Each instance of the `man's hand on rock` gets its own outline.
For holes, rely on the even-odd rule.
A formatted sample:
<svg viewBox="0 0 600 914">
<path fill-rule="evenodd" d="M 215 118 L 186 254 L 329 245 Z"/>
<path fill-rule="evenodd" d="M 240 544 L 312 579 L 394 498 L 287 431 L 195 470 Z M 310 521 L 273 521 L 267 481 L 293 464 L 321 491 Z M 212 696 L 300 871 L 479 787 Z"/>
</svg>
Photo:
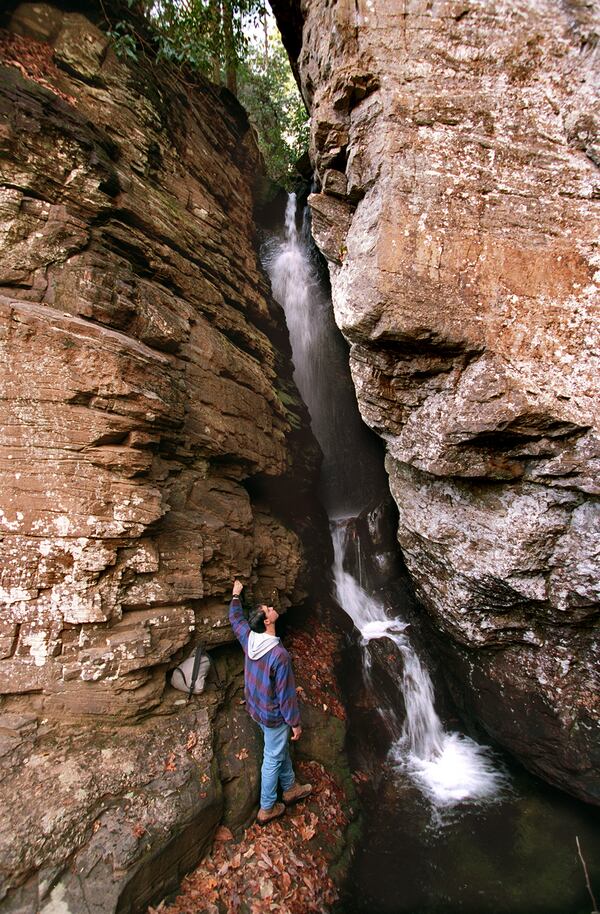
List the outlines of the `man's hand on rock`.
<svg viewBox="0 0 600 914">
<path fill-rule="evenodd" d="M 232 593 L 234 597 L 239 597 L 243 588 L 243 584 L 236 578 L 234 581 Z"/>
<path fill-rule="evenodd" d="M 296 727 L 292 727 L 292 734 L 291 739 L 292 741 L 296 741 L 301 737 L 302 733 L 302 729 L 301 725 Z"/>
</svg>

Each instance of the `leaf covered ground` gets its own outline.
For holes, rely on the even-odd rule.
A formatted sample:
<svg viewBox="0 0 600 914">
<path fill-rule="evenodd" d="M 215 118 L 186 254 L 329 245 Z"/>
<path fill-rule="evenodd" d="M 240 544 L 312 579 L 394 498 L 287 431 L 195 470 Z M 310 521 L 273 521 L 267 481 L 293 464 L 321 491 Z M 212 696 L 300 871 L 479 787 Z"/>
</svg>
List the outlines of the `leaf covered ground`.
<svg viewBox="0 0 600 914">
<path fill-rule="evenodd" d="M 196 870 L 184 879 L 180 893 L 172 904 L 161 903 L 157 908 L 150 908 L 149 913 L 184 914 L 308 914 L 328 911 L 339 896 L 329 869 L 340 855 L 351 810 L 343 790 L 320 763 L 309 761 L 295 764 L 299 781 L 313 784 L 313 793 L 309 799 L 287 809 L 285 815 L 263 827 L 253 824 L 237 841 L 227 828 L 221 827 L 217 830 L 212 850 Z M 307 628 L 287 631 L 284 642 L 291 655 L 298 685 L 299 699 L 343 720 L 346 716 L 334 673 L 339 649 L 339 636 L 326 629 L 318 618 L 312 617 Z"/>
<path fill-rule="evenodd" d="M 313 796 L 297 806 L 288 808 L 285 815 L 263 827 L 256 824 L 247 829 L 239 841 L 223 826 L 217 830 L 212 851 L 196 870 L 184 879 L 180 893 L 172 904 L 149 908 L 148 914 L 265 914 L 309 914 L 328 911 L 339 895 L 328 870 L 349 822 L 344 809 L 344 793 L 321 765 L 315 762 L 304 762 L 297 766 L 299 779 L 313 783 Z"/>
<path fill-rule="evenodd" d="M 327 629 L 317 617 L 310 617 L 308 629 L 294 630 L 285 638 L 285 645 L 291 656 L 297 680 L 302 683 L 297 689 L 300 699 L 324 711 L 332 714 L 341 720 L 345 719 L 346 715 L 337 681 L 335 677 L 335 671 L 339 649 L 339 635 Z"/>
</svg>

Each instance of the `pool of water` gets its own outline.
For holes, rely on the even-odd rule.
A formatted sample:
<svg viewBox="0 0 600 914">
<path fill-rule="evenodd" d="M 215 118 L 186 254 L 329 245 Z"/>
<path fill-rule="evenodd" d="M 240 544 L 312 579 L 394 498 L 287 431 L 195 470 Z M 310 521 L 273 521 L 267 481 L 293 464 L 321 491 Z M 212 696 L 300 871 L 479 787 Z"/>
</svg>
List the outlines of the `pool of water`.
<svg viewBox="0 0 600 914">
<path fill-rule="evenodd" d="M 416 786 L 413 772 L 402 772 L 387 753 L 376 756 L 364 708 L 351 726 L 351 755 L 354 766 L 369 773 L 369 779 L 362 787 L 363 831 L 357 846 L 337 914 L 590 914 L 593 909 L 576 843 L 578 836 L 596 898 L 600 898 L 600 819 L 598 811 L 543 783 L 504 756 L 493 752 L 494 765 L 506 775 L 506 783 L 492 799 L 462 803 L 450 807 L 432 804 L 425 791 Z"/>
<path fill-rule="evenodd" d="M 590 914 L 592 906 L 576 844 L 578 836 L 596 894 L 600 888 L 600 833 L 596 811 L 548 787 L 522 770 L 510 770 L 511 788 L 494 803 L 461 805 L 450 810 L 435 810 L 411 782 L 388 767 L 383 769 L 378 783 L 367 785 L 363 793 L 364 830 L 355 854 L 339 912 L 346 914 L 477 914 Z"/>
</svg>

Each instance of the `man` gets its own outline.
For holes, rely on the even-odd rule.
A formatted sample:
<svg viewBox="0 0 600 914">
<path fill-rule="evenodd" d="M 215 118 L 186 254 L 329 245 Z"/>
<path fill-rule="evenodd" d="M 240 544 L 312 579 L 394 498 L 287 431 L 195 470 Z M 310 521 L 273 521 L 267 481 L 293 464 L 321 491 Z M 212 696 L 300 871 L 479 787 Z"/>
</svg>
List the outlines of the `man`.
<svg viewBox="0 0 600 914">
<path fill-rule="evenodd" d="M 246 706 L 250 715 L 261 727 L 264 737 L 264 748 L 261 775 L 261 795 L 257 822 L 262 825 L 283 814 L 286 806 L 308 796 L 312 790 L 311 784 L 297 784 L 289 752 L 288 741 L 291 732 L 294 742 L 300 738 L 302 731 L 294 676 L 290 656 L 275 634 L 275 626 L 279 615 L 272 606 L 260 603 L 247 622 L 245 618 L 239 597 L 244 585 L 236 578 L 234 582 L 229 617 L 234 632 L 241 644 L 245 654 L 245 692 Z M 283 803 L 277 801 L 277 787 L 281 783 Z"/>
</svg>

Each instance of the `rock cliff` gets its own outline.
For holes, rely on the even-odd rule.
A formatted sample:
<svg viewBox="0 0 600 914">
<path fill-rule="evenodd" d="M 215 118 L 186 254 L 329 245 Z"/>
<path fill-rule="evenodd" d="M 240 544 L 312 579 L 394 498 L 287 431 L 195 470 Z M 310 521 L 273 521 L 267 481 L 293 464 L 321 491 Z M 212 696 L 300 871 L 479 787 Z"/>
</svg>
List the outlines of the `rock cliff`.
<svg viewBox="0 0 600 914">
<path fill-rule="evenodd" d="M 230 759 L 218 768 L 212 726 L 219 700 L 239 701 L 233 684 L 241 662 L 224 664 L 225 680 L 206 701 L 182 709 L 165 675 L 199 639 L 212 648 L 232 640 L 226 609 L 233 575 L 240 575 L 266 596 L 277 588 L 283 608 L 306 596 L 306 558 L 302 528 L 270 493 L 293 489 L 307 524 L 319 452 L 309 432 L 307 414 L 295 387 L 285 321 L 258 260 L 253 214 L 253 186 L 261 164 L 245 115 L 231 96 L 200 80 L 194 83 L 154 63 L 148 45 L 133 63 L 118 59 L 106 36 L 101 4 L 22 4 L 5 9 L 0 46 L 0 344 L 3 368 L 0 383 L 0 584 L 0 776 L 4 820 L 0 841 L 0 902 L 6 910 L 132 911 L 170 886 L 202 853 L 225 806 L 221 782 L 243 775 L 233 756 L 253 741 L 240 722 L 230 722 Z M 254 804 L 258 772 L 254 769 L 244 801 Z"/>
<path fill-rule="evenodd" d="M 336 322 L 351 344 L 351 367 L 363 418 L 386 442 L 390 487 L 400 512 L 398 538 L 417 593 L 435 624 L 455 698 L 530 769 L 586 800 L 598 802 L 597 632 L 600 568 L 599 440 L 598 167 L 597 12 L 586 2 L 475 0 L 318 2 L 273 1 L 312 116 L 311 157 L 321 189 L 311 197 L 314 237 L 329 262 Z"/>
<path fill-rule="evenodd" d="M 5 693 L 39 694 L 41 710 L 133 712 L 151 707 L 163 691 L 164 665 L 195 631 L 211 644 L 223 641 L 226 584 L 236 571 L 267 589 L 280 588 L 289 603 L 302 564 L 298 538 L 261 505 L 253 505 L 245 479 L 283 475 L 294 470 L 290 440 L 306 420 L 292 385 L 282 319 L 256 257 L 249 176 L 258 168 L 257 153 L 241 110 L 228 111 L 208 84 L 193 92 L 153 77 L 143 64 L 128 70 L 109 50 L 106 36 L 79 14 L 45 8 L 53 67 L 45 75 L 62 93 L 62 98 L 10 67 L 3 70 L 2 312 L 3 392 L 2 587 L 10 619 L 3 623 L 0 689 Z M 12 16 L 13 30 L 32 30 L 27 9 Z"/>
</svg>

